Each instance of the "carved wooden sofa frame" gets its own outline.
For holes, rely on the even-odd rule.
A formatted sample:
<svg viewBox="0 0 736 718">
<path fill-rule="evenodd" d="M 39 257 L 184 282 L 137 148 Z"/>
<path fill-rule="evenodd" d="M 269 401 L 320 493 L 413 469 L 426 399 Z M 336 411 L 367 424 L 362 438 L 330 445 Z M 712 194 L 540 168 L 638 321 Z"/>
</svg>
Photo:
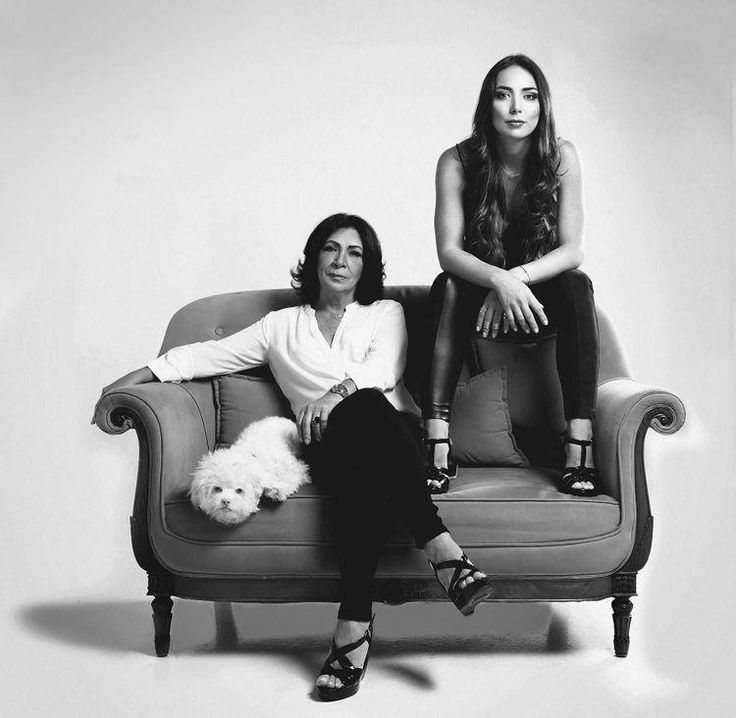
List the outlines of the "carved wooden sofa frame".
<svg viewBox="0 0 736 718">
<path fill-rule="evenodd" d="M 330 569 L 306 576 L 287 555 L 282 570 L 274 572 L 250 567 L 259 557 L 257 542 L 244 543 L 173 534 L 167 521 L 172 510 L 194 512 L 185 499 L 191 472 L 202 454 L 215 447 L 217 440 L 215 381 L 202 380 L 173 385 L 156 383 L 121 388 L 105 395 L 96 408 L 95 423 L 106 433 L 118 434 L 134 428 L 139 442 L 138 474 L 130 526 L 134 557 L 148 576 L 148 594 L 152 596 L 156 655 L 168 655 L 173 597 L 230 602 L 336 602 L 339 583 L 329 545 L 302 546 L 283 543 L 261 548 L 279 555 L 302 551 Z M 579 511 L 620 511 L 619 534 L 609 527 L 585 537 L 534 538 L 523 543 L 497 535 L 486 542 L 475 539 L 470 546 L 474 559 L 493 575 L 496 601 L 559 601 L 612 599 L 615 655 L 624 657 L 628 653 L 632 602 L 637 590 L 637 573 L 647 563 L 654 534 L 644 461 L 644 442 L 648 430 L 671 434 L 683 425 L 685 414 L 681 400 L 669 392 L 635 382 L 612 326 L 599 309 L 602 353 L 596 429 L 597 457 L 608 493 L 597 505 L 581 503 Z M 262 317 L 268 311 L 297 303 L 291 290 L 268 290 L 218 295 L 193 302 L 178 311 L 170 321 L 160 353 L 174 346 L 228 335 Z M 524 486 L 521 499 L 541 511 L 566 510 L 575 498 L 561 496 L 554 487 L 554 473 L 524 469 L 462 469 L 449 494 L 436 499 L 456 517 L 450 527 L 463 546 L 463 501 L 477 499 L 489 507 L 489 528 L 497 523 L 493 516 L 496 499 L 510 503 L 517 499 L 502 492 L 515 482 Z M 375 600 L 393 604 L 447 599 L 416 551 L 408 541 L 394 549 L 387 570 L 379 569 L 375 582 Z M 386 295 L 403 303 L 411 342 L 405 381 L 416 396 L 426 369 L 428 287 L 391 287 Z M 492 362 L 516 366 L 520 347 L 488 344 Z M 586 556 L 606 542 L 616 542 L 616 556 L 588 569 Z M 208 556 L 219 557 L 227 551 L 244 566 L 242 575 L 210 565 Z M 538 362 L 554 365 L 553 345 L 532 349 Z M 325 501 L 318 493 L 299 504 L 307 514 Z M 544 550 L 553 557 L 554 571 L 535 556 Z M 509 401 L 513 420 L 513 391 L 509 388 Z M 478 508 L 468 503 L 466 513 Z"/>
</svg>

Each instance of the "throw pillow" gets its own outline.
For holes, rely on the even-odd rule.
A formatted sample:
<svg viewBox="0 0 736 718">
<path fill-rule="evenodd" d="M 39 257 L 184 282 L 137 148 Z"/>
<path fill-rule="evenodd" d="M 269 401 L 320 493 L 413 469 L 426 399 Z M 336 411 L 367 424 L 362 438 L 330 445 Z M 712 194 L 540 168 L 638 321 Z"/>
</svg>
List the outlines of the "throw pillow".
<svg viewBox="0 0 736 718">
<path fill-rule="evenodd" d="M 217 378 L 215 382 L 216 432 L 218 446 L 229 446 L 234 442 L 245 427 L 255 421 L 270 416 L 282 416 L 293 418 L 289 404 L 279 388 L 274 381 L 265 378 L 236 374 L 229 374 Z"/>
<path fill-rule="evenodd" d="M 508 380 L 506 366 L 499 366 L 474 376 L 457 386 L 452 403 L 450 429 L 449 433 L 453 444 L 453 458 L 462 465 L 507 466 L 526 467 L 530 463 L 519 449 L 513 436 L 507 400 Z"/>
</svg>

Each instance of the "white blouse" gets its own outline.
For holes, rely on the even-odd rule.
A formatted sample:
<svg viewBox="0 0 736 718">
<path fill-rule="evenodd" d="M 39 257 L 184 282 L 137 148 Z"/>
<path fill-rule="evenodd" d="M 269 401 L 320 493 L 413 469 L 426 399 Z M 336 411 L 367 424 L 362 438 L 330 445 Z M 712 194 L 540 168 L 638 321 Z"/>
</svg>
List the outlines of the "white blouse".
<svg viewBox="0 0 736 718">
<path fill-rule="evenodd" d="M 333 385 L 347 378 L 351 378 L 358 388 L 378 388 L 397 410 L 420 414 L 418 409 L 401 378 L 405 367 L 408 341 L 402 305 L 394 300 L 378 300 L 368 306 L 354 302 L 348 305 L 330 347 L 319 329 L 314 309 L 307 304 L 271 312 L 254 324 L 226 338 L 175 347 L 147 365 L 160 381 L 177 382 L 235 372 L 268 364 L 276 381 L 288 400 L 295 415 L 305 405 L 319 398 Z"/>
</svg>

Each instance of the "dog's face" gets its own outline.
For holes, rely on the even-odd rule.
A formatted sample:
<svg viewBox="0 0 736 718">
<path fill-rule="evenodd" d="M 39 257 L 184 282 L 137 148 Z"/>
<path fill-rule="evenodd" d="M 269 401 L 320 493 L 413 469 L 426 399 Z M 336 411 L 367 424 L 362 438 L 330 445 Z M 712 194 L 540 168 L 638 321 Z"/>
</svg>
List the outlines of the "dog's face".
<svg viewBox="0 0 736 718">
<path fill-rule="evenodd" d="M 224 461 L 226 456 L 215 454 L 203 458 L 195 472 L 190 491 L 192 504 L 213 519 L 224 524 L 234 525 L 240 523 L 257 510 L 261 492 L 260 484 L 240 461 Z"/>
</svg>

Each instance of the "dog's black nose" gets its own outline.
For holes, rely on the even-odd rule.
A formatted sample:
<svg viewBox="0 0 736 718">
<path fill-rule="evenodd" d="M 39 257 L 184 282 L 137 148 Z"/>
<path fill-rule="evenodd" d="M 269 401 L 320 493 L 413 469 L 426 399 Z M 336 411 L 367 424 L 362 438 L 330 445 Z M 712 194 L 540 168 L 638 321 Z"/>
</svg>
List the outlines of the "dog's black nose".
<svg viewBox="0 0 736 718">
<path fill-rule="evenodd" d="M 230 501 L 229 499 L 222 499 L 221 502 L 222 505 L 226 507 L 229 507 Z"/>
</svg>

